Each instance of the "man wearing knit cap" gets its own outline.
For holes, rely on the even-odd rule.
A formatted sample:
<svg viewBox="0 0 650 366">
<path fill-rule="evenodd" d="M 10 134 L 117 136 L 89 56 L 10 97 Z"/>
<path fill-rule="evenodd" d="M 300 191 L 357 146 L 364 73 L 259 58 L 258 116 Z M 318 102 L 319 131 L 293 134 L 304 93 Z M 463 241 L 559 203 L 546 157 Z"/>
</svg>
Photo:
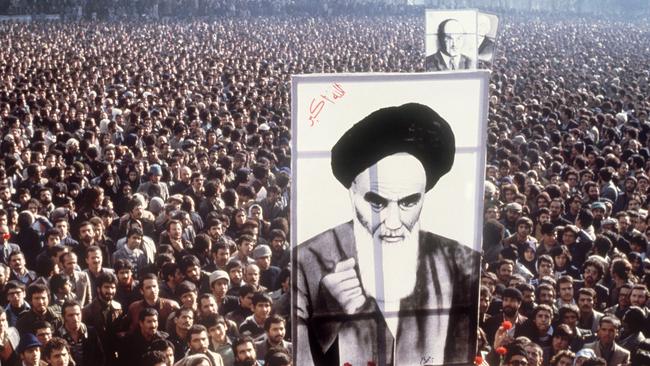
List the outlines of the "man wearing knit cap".
<svg viewBox="0 0 650 366">
<path fill-rule="evenodd" d="M 453 165 L 455 152 L 455 137 L 448 123 L 429 107 L 414 103 L 379 109 L 352 126 L 331 149 L 331 164 L 333 175 L 349 192 L 353 210 L 353 220 L 325 231 L 296 247 L 297 269 L 297 365 L 367 364 L 370 360 L 378 365 L 436 365 L 467 362 L 474 357 L 476 337 L 479 274 L 478 267 L 479 253 L 452 240 L 420 229 L 420 215 L 426 194 Z"/>
<path fill-rule="evenodd" d="M 40 362 L 40 357 L 41 355 L 40 348 L 42 345 L 38 340 L 35 335 L 31 333 L 27 333 L 22 336 L 20 341 L 16 349 L 16 351 L 20 356 L 21 361 L 23 366 L 38 366 Z"/>
</svg>

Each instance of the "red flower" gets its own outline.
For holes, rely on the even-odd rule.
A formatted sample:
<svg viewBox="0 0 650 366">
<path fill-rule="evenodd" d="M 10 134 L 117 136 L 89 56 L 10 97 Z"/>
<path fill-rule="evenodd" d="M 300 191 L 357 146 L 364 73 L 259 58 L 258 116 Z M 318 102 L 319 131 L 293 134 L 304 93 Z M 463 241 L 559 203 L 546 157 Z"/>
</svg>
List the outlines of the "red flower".
<svg viewBox="0 0 650 366">
<path fill-rule="evenodd" d="M 474 362 L 475 365 L 482 365 L 483 363 L 483 358 L 479 355 L 480 356 L 476 356 Z"/>
<path fill-rule="evenodd" d="M 352 366 L 351 363 L 347 362 L 346 363 L 345 361 L 344 366 Z"/>
<path fill-rule="evenodd" d="M 510 321 L 506 320 L 507 321 L 503 321 L 501 326 L 506 330 L 508 330 L 512 329 L 513 325 Z"/>
<path fill-rule="evenodd" d="M 3 237 L 4 241 L 9 241 L 11 237 L 11 234 L 9 233 L 3 233 Z"/>
<path fill-rule="evenodd" d="M 502 347 L 498 347 L 497 346 L 496 351 L 499 355 L 503 356 L 507 354 L 507 349 L 505 347 L 501 346 Z"/>
</svg>

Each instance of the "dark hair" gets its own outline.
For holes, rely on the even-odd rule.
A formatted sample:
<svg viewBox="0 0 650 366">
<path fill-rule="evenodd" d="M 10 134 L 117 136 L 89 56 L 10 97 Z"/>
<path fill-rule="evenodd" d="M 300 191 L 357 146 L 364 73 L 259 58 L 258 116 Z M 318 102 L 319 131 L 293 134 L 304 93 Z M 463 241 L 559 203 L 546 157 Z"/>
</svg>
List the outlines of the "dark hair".
<svg viewBox="0 0 650 366">
<path fill-rule="evenodd" d="M 254 339 L 249 336 L 245 335 L 245 336 L 240 337 L 233 341 L 232 345 L 232 349 L 235 355 L 237 355 L 237 348 L 238 346 L 243 344 L 250 343 L 254 346 Z"/>
<path fill-rule="evenodd" d="M 265 293 L 261 292 L 256 292 L 253 297 L 252 301 L 254 306 L 255 306 L 260 303 L 264 303 L 273 304 L 273 301 L 270 296 Z"/>
<path fill-rule="evenodd" d="M 102 272 L 98 277 L 96 281 L 96 285 L 98 289 L 102 287 L 105 283 L 113 284 L 117 285 L 118 281 L 116 275 L 112 273 Z"/>
<path fill-rule="evenodd" d="M 249 284 L 243 284 L 240 288 L 238 292 L 240 298 L 246 297 L 248 294 L 257 292 L 256 291 L 256 288 L 253 286 Z"/>
<path fill-rule="evenodd" d="M 202 326 L 203 325 L 208 329 L 215 326 L 219 324 L 223 324 L 227 329 L 228 325 L 228 324 L 223 316 L 218 314 L 208 314 L 206 317 L 205 316 L 201 322 Z"/>
<path fill-rule="evenodd" d="M 61 315 L 64 316 L 65 316 L 65 312 L 67 308 L 76 306 L 80 308 L 80 309 L 82 308 L 79 302 L 75 300 L 71 300 L 73 301 L 65 301 L 61 307 Z"/>
<path fill-rule="evenodd" d="M 143 354 L 142 356 L 141 363 L 142 361 L 142 366 L 153 366 L 157 365 L 161 363 L 166 364 L 166 354 L 161 351 L 156 350 L 156 351 L 151 350 Z"/>
<path fill-rule="evenodd" d="M 189 340 L 193 334 L 199 334 L 202 332 L 206 332 L 207 334 L 207 330 L 205 326 L 198 324 L 193 324 L 188 331 L 187 335 L 187 339 Z"/>
<path fill-rule="evenodd" d="M 158 312 L 156 309 L 146 307 L 148 308 L 143 308 L 138 315 L 138 319 L 141 323 L 143 321 L 148 317 L 154 316 L 158 317 Z"/>
<path fill-rule="evenodd" d="M 273 314 L 266 319 L 264 323 L 264 329 L 267 333 L 270 329 L 272 324 L 275 324 L 282 323 L 286 325 L 286 320 L 282 317 L 276 314 Z"/>
<path fill-rule="evenodd" d="M 44 345 L 43 350 L 43 354 L 45 359 L 49 358 L 54 350 L 61 350 L 65 348 L 70 352 L 70 347 L 66 340 L 62 338 L 57 337 L 53 337 Z"/>
<path fill-rule="evenodd" d="M 34 283 L 27 287 L 26 296 L 27 300 L 31 302 L 33 294 L 41 293 L 45 292 L 48 296 L 49 299 L 49 290 L 46 285 L 39 283 Z"/>
</svg>

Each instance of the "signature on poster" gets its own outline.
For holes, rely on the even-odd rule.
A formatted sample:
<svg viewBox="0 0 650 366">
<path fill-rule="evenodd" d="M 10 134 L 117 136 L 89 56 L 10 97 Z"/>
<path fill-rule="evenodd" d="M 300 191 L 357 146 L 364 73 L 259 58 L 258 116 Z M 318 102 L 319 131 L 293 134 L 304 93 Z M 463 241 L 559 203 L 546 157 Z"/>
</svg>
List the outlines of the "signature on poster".
<svg viewBox="0 0 650 366">
<path fill-rule="evenodd" d="M 310 127 L 312 127 L 319 122 L 318 117 L 324 108 L 327 102 L 335 105 L 337 100 L 343 98 L 346 93 L 341 85 L 337 83 L 331 84 L 332 90 L 327 89 L 321 94 L 319 96 L 312 99 L 309 108 L 309 112 L 310 114 L 309 119 L 310 123 Z"/>
</svg>

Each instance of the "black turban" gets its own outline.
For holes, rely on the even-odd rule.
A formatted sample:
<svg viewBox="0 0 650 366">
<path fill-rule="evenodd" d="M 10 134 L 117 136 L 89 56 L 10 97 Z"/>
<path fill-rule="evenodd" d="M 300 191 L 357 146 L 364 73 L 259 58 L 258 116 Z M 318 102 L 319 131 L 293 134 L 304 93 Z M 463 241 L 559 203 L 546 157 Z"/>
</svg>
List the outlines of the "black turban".
<svg viewBox="0 0 650 366">
<path fill-rule="evenodd" d="M 434 111 L 427 106 L 415 103 L 410 103 L 395 107 L 389 107 L 380 109 L 372 113 L 350 128 L 338 141 L 331 150 L 331 163 L 333 174 L 342 185 L 349 189 L 357 175 L 385 157 L 402 152 L 410 154 L 417 158 L 422 164 L 425 170 L 427 179 L 426 191 L 430 190 L 444 174 L 450 170 L 453 164 L 455 152 L 455 137 L 448 123 Z"/>
</svg>

